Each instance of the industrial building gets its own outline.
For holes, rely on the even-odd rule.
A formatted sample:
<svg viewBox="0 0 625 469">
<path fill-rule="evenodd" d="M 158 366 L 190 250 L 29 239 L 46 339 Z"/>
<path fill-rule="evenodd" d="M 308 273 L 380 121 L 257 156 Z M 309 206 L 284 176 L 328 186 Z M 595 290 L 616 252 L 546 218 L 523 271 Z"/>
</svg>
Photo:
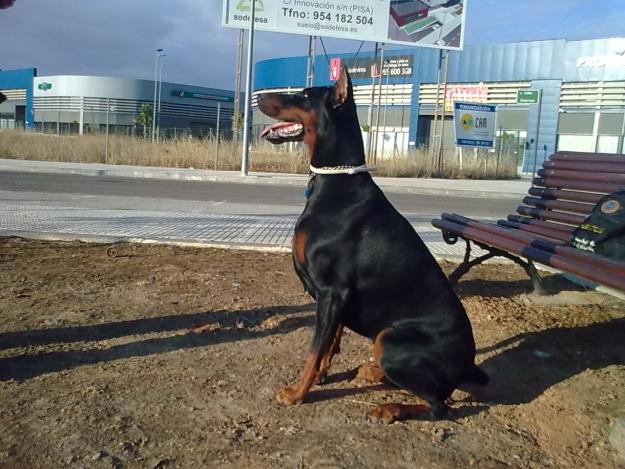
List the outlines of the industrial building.
<svg viewBox="0 0 625 469">
<path fill-rule="evenodd" d="M 75 133 L 80 134 L 103 130 L 108 126 L 110 132 L 130 135 L 140 133 L 143 129 L 134 122 L 142 105 L 154 106 L 155 81 L 109 77 L 63 75 L 51 76 L 37 76 L 37 68 L 15 70 L 0 71 L 0 90 L 8 99 L 0 105 L 0 128 L 26 127 L 60 134 Z M 232 130 L 234 92 L 224 90 L 163 82 L 157 85 L 157 124 L 163 135 L 178 132 L 190 132 L 195 135 L 206 135 L 216 129 L 219 115 L 220 132 Z"/>
<path fill-rule="evenodd" d="M 442 82 L 437 90 L 440 51 L 426 48 L 394 49 L 385 51 L 380 89 L 373 90 L 372 74 L 379 68 L 380 57 L 363 57 L 362 53 L 355 59 L 353 53 L 314 57 L 314 84 L 318 86 L 330 85 L 330 60 L 338 58 L 347 65 L 354 84 L 354 89 L 361 125 L 371 123 L 372 132 L 377 130 L 385 137 L 378 139 L 386 145 L 385 153 L 390 151 L 404 153 L 412 148 L 429 146 L 442 136 L 445 148 L 454 148 L 454 133 L 451 107 L 454 100 L 497 104 L 497 135 L 517 147 L 525 171 L 529 170 L 531 157 L 538 153 L 538 161 L 557 150 L 572 150 L 623 154 L 625 127 L 625 37 L 593 40 L 569 41 L 565 39 L 465 47 L 464 51 L 450 51 L 446 94 Z M 304 56 L 266 60 L 256 63 L 254 88 L 256 94 L 268 91 L 294 92 L 302 89 L 306 84 L 308 58 Z M 517 102 L 518 90 L 541 90 L 541 102 L 534 104 Z M 435 133 L 433 124 L 438 92 L 439 109 L 445 109 L 445 126 L 442 132 L 440 122 Z M 264 126 L 269 120 L 255 109 L 253 122 L 257 126 Z"/>
</svg>

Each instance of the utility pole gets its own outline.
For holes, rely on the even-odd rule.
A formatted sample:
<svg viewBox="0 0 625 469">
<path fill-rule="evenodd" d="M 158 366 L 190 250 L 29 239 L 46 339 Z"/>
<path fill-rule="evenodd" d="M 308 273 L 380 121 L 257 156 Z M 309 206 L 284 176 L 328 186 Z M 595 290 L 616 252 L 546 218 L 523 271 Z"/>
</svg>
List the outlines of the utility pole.
<svg viewBox="0 0 625 469">
<path fill-rule="evenodd" d="M 159 74 L 158 99 L 157 122 L 157 131 L 156 142 L 159 143 L 160 137 L 160 125 L 161 107 L 162 85 L 162 78 L 163 60 L 160 61 Z M 162 58 L 166 55 L 163 53 Z"/>
<path fill-rule="evenodd" d="M 155 66 L 154 89 L 153 109 L 152 130 L 152 143 L 156 142 L 155 141 L 156 125 L 156 116 L 157 96 L 158 86 L 157 88 L 158 78 L 158 72 L 159 58 L 164 51 L 162 48 L 156 49 L 155 60 Z"/>
</svg>

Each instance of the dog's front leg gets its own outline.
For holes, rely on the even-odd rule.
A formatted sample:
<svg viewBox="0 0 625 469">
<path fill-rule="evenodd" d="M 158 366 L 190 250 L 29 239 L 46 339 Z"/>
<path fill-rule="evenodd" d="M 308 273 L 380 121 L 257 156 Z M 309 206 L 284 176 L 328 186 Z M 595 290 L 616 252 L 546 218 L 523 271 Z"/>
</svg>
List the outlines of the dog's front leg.
<svg viewBox="0 0 625 469">
<path fill-rule="evenodd" d="M 338 291 L 319 292 L 318 297 L 315 329 L 311 349 L 307 357 L 303 371 L 299 381 L 293 385 L 285 387 L 275 396 L 279 402 L 285 405 L 291 405 L 301 403 L 313 384 L 318 378 L 322 359 L 328 355 L 337 335 L 340 321 L 340 313 L 345 305 L 346 294 Z"/>
</svg>

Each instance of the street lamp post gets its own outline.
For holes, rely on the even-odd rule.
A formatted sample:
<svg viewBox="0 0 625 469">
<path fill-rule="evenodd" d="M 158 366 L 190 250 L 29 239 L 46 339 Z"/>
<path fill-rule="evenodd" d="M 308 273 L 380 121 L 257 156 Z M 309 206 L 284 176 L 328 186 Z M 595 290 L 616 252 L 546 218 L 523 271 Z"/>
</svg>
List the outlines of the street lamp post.
<svg viewBox="0 0 625 469">
<path fill-rule="evenodd" d="M 249 153 L 250 127 L 251 110 L 252 74 L 253 49 L 254 41 L 255 11 L 255 0 L 251 0 L 250 24 L 248 40 L 246 79 L 246 87 L 244 115 L 243 142 L 241 173 L 244 177 L 248 175 Z"/>
<path fill-rule="evenodd" d="M 162 76 L 163 64 L 164 60 L 160 60 L 159 75 L 158 95 L 157 118 L 157 131 L 156 142 L 159 143 L 160 135 L 160 120 L 161 106 Z M 164 52 L 161 57 L 165 56 Z"/>
<path fill-rule="evenodd" d="M 152 143 L 156 142 L 155 141 L 156 127 L 156 113 L 157 101 L 158 81 L 159 63 L 159 59 L 164 56 L 164 49 L 160 48 L 156 50 L 155 59 L 155 67 L 154 90 L 153 108 L 152 133 Z"/>
</svg>

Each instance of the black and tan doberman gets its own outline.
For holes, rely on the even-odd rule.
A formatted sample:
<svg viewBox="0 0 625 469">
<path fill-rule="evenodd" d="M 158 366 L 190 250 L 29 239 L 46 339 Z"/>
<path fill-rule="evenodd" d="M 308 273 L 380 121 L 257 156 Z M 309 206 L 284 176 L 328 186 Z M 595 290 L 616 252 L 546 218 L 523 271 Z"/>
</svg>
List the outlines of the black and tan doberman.
<svg viewBox="0 0 625 469">
<path fill-rule="evenodd" d="M 348 328 L 374 341 L 375 366 L 360 367 L 359 375 L 373 381 L 384 380 L 414 393 L 424 401 L 423 405 L 382 404 L 368 414 L 387 422 L 419 416 L 438 418 L 447 417 L 449 409 L 445 401 L 460 384 L 466 382 L 487 384 L 488 376 L 475 365 L 475 346 L 471 325 L 463 307 L 436 261 L 408 221 L 396 211 L 373 180 L 365 164 L 364 147 L 348 71 L 343 67 L 339 80 L 331 87 L 313 87 L 296 94 L 265 93 L 259 96 L 259 110 L 280 122 L 266 129 L 261 136 L 273 143 L 302 140 L 308 148 L 312 176 L 307 189 L 307 204 L 296 225 L 293 243 L 293 257 L 295 269 L 305 288 L 316 300 L 316 322 L 313 340 L 300 381 L 281 390 L 276 399 L 287 406 L 302 402 L 312 385 L 325 377 L 333 356 L 338 351 L 343 328 Z"/>
</svg>

